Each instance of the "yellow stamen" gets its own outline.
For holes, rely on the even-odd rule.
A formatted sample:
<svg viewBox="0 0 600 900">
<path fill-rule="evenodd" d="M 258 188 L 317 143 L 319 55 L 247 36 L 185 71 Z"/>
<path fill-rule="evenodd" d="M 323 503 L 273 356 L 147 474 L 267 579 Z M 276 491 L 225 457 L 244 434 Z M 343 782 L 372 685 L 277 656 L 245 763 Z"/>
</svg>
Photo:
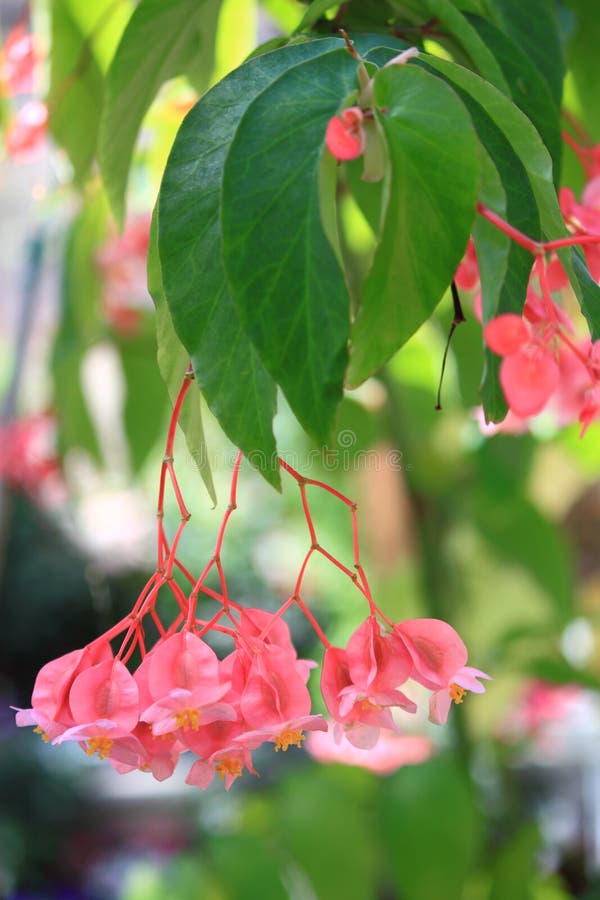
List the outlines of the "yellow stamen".
<svg viewBox="0 0 600 900">
<path fill-rule="evenodd" d="M 39 726 L 34 727 L 34 733 L 40 734 L 41 737 L 45 744 L 49 742 L 49 737 L 47 733 Z"/>
<path fill-rule="evenodd" d="M 449 692 L 450 696 L 454 703 L 459 704 L 463 702 L 464 695 L 467 693 L 466 690 L 455 683 L 451 683 L 449 686 Z"/>
<path fill-rule="evenodd" d="M 112 739 L 105 737 L 91 738 L 87 743 L 86 754 L 90 756 L 94 755 L 94 752 L 98 754 L 100 760 L 103 760 L 108 757 L 113 743 Z"/>
<path fill-rule="evenodd" d="M 379 705 L 373 703 L 367 698 L 365 698 L 360 701 L 360 710 L 364 712 L 383 709 L 383 707 Z"/>
<path fill-rule="evenodd" d="M 305 740 L 305 736 L 301 730 L 297 729 L 285 729 L 277 738 L 275 744 L 275 751 L 283 750 L 285 753 L 289 746 L 293 745 L 299 748 L 303 747 L 301 743 Z"/>
<path fill-rule="evenodd" d="M 242 773 L 243 765 L 240 760 L 228 757 L 225 757 L 215 765 L 215 770 L 218 774 L 220 780 L 224 780 L 227 775 L 231 775 L 238 778 Z"/>
<path fill-rule="evenodd" d="M 187 709 L 175 713 L 176 727 L 181 728 L 185 731 L 192 730 L 196 731 L 199 729 L 200 711 L 197 709 Z"/>
</svg>

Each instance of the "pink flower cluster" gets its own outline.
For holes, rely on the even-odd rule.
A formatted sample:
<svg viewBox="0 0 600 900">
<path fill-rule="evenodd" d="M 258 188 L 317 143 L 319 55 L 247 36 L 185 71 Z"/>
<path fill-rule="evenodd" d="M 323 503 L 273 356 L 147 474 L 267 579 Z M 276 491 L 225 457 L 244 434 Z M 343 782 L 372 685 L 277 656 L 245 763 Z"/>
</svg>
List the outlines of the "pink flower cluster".
<svg viewBox="0 0 600 900">
<path fill-rule="evenodd" d="M 550 243 L 547 259 L 544 244 L 538 246 L 522 315 L 501 314 L 484 326 L 484 340 L 491 351 L 502 357 L 499 378 L 510 413 L 499 429 L 515 433 L 526 429 L 526 420 L 546 409 L 552 410 L 561 426 L 579 420 L 582 436 L 591 423 L 600 417 L 600 342 L 577 336 L 570 318 L 552 297 L 569 286 L 568 279 L 552 245 L 568 243 L 560 239 Z M 600 155 L 595 147 L 588 152 L 580 148 L 590 178 L 583 192 L 581 203 L 577 203 L 571 190 L 564 187 L 558 194 L 565 223 L 573 239 L 580 239 L 592 277 L 600 280 Z M 475 291 L 474 307 L 477 317 L 481 318 L 478 268 L 472 240 L 454 280 L 461 289 Z"/>
<path fill-rule="evenodd" d="M 31 94 L 33 88 L 35 67 L 39 56 L 34 36 L 29 32 L 24 24 L 20 23 L 11 30 L 6 39 L 2 48 L 0 60 L 0 82 L 3 94 L 10 97 Z M 18 161 L 27 161 L 36 158 L 41 151 L 47 130 L 48 110 L 44 103 L 36 99 L 28 99 L 8 122 L 4 137 L 4 142 L 7 153 Z"/>
<path fill-rule="evenodd" d="M 299 658 L 283 615 L 293 605 L 303 613 L 325 648 L 320 687 L 337 745 L 344 739 L 356 748 L 369 749 L 377 744 L 381 731 L 399 732 L 391 710 L 416 711 L 416 704 L 400 689 L 411 679 L 431 690 L 430 720 L 445 723 L 452 702 L 461 703 L 465 691 L 483 692 L 479 679 L 490 677 L 467 665 L 467 648 L 451 626 L 434 618 L 392 623 L 374 603 L 360 558 L 356 504 L 328 484 L 302 476 L 281 458 L 279 467 L 297 482 L 310 542 L 291 593 L 276 613 L 243 606 L 231 598 L 222 561 L 223 538 L 237 503 L 237 484 L 243 455 L 238 451 L 232 474 L 229 500 L 218 533 L 213 554 L 196 579 L 181 561 L 176 550 L 190 516 L 174 469 L 173 448 L 179 416 L 194 375 L 189 367 L 173 408 L 159 480 L 157 512 L 157 567 L 135 602 L 130 613 L 90 644 L 46 664 L 36 678 L 30 709 L 17 711 L 17 726 L 31 725 L 53 744 L 76 740 L 87 754 L 106 758 L 120 774 L 135 770 L 150 771 L 158 781 L 171 776 L 182 752 L 190 751 L 194 759 L 186 781 L 205 789 L 217 773 L 227 788 L 246 770 L 256 775 L 251 754 L 264 743 L 274 743 L 276 751 L 302 746 L 306 732 L 329 730 L 322 714 L 313 714 L 307 682 L 314 662 Z M 345 648 L 333 647 L 302 597 L 303 581 L 312 556 L 318 554 L 343 573 L 368 606 L 369 615 L 351 636 Z M 349 510 L 352 522 L 353 570 L 340 561 L 319 542 L 307 492 L 308 487 L 324 491 Z M 170 483 L 182 518 L 171 540 L 163 524 L 166 484 Z M 220 659 L 205 638 L 209 633 L 232 640 L 232 652 Z M 162 590 L 171 594 L 173 612 L 169 624 L 159 614 L 156 603 Z M 197 610 L 200 594 L 218 607 L 210 619 L 200 617 Z M 219 576 L 219 591 L 204 583 L 211 570 Z M 158 636 L 149 649 L 147 620 Z M 137 650 L 139 663 L 133 672 L 127 667 Z M 111 643 L 121 639 L 116 654 Z M 187 593 L 178 581 L 187 580 Z"/>
<path fill-rule="evenodd" d="M 0 479 L 15 489 L 24 491 L 33 499 L 42 503 L 52 504 L 64 498 L 65 489 L 59 461 L 55 449 L 55 439 L 56 423 L 48 413 L 25 418 L 10 420 L 0 427 Z"/>
<path fill-rule="evenodd" d="M 288 627 L 279 615 L 254 608 L 244 608 L 229 617 L 232 627 L 220 627 L 234 638 L 234 650 L 221 660 L 196 630 L 183 629 L 160 638 L 132 674 L 104 635 L 83 649 L 73 651 L 45 665 L 36 678 L 30 709 L 16 711 L 17 726 L 31 726 L 53 745 L 76 740 L 87 754 L 107 758 L 117 772 L 149 771 L 159 782 L 171 776 L 182 752 L 191 750 L 192 762 L 186 781 L 205 790 L 217 773 L 227 788 L 246 770 L 256 775 L 251 753 L 266 742 L 274 743 L 276 751 L 302 745 L 307 731 L 327 731 L 328 724 L 324 716 L 312 714 L 307 680 L 315 663 L 298 658 Z M 433 619 L 408 620 L 384 632 L 373 614 L 350 637 L 345 649 L 328 646 L 323 661 L 321 687 L 325 705 L 333 721 L 334 740 L 364 750 L 376 747 L 382 728 L 386 734 L 399 731 L 391 710 L 416 711 L 416 704 L 399 689 L 411 678 L 431 690 L 430 719 L 437 724 L 445 723 L 452 702 L 461 703 L 466 690 L 481 693 L 484 689 L 478 679 L 490 676 L 468 666 L 466 646 L 448 623 Z"/>
</svg>

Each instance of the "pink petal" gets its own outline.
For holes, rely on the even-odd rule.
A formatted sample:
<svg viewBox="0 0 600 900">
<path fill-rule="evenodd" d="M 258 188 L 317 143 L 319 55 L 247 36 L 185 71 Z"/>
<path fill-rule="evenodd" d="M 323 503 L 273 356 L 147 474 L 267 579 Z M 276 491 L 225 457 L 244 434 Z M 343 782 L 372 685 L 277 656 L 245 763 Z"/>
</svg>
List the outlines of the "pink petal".
<svg viewBox="0 0 600 900">
<path fill-rule="evenodd" d="M 485 693 L 485 686 L 480 684 L 477 678 L 481 678 L 492 681 L 492 677 L 477 669 L 470 667 L 464 667 L 454 675 L 453 680 L 456 684 L 465 689 L 474 693 Z"/>
<path fill-rule="evenodd" d="M 556 362 L 551 355 L 535 344 L 528 344 L 519 352 L 505 357 L 500 368 L 500 381 L 508 404 L 513 412 L 522 419 L 538 414 L 544 407 L 559 383 L 560 371 Z"/>
<path fill-rule="evenodd" d="M 149 690 L 155 701 L 175 688 L 193 689 L 210 683 L 215 684 L 219 682 L 219 665 L 217 656 L 207 644 L 195 635 L 187 631 L 175 633 L 152 651 L 152 659 L 149 670 L 148 681 Z"/>
<path fill-rule="evenodd" d="M 447 689 L 443 689 L 432 694 L 430 698 L 429 709 L 429 721 L 435 724 L 441 725 L 446 723 L 452 701 L 449 693 Z"/>
<path fill-rule="evenodd" d="M 420 683 L 433 690 L 448 685 L 456 671 L 465 665 L 468 655 L 466 646 L 454 628 L 442 620 L 422 618 L 400 622 L 394 627 L 394 631 L 404 642 L 413 662 L 414 667 L 412 677 Z"/>
<path fill-rule="evenodd" d="M 347 740 L 355 747 L 362 749 L 372 749 L 377 744 L 380 734 L 380 728 L 359 723 L 348 726 L 344 729 L 344 734 Z"/>
<path fill-rule="evenodd" d="M 487 345 L 494 353 L 503 356 L 516 353 L 524 343 L 530 339 L 531 334 L 529 329 L 522 317 L 514 314 L 502 314 L 489 322 L 484 329 L 484 338 Z"/>
<path fill-rule="evenodd" d="M 83 671 L 74 681 L 69 694 L 69 702 L 75 722 L 83 722 L 104 719 L 110 720 L 126 731 L 131 731 L 138 722 L 139 714 L 138 687 L 132 675 L 120 661 L 107 660 Z"/>
<path fill-rule="evenodd" d="M 214 766 L 210 763 L 198 759 L 191 768 L 185 780 L 186 784 L 195 785 L 204 791 L 210 784 L 214 777 Z"/>
<path fill-rule="evenodd" d="M 360 110 L 344 110 L 344 122 L 338 116 L 331 118 L 327 126 L 325 137 L 325 142 L 328 150 L 335 158 L 341 161 L 351 160 L 359 157 L 364 152 L 364 133 L 362 127 L 362 114 Z"/>
</svg>

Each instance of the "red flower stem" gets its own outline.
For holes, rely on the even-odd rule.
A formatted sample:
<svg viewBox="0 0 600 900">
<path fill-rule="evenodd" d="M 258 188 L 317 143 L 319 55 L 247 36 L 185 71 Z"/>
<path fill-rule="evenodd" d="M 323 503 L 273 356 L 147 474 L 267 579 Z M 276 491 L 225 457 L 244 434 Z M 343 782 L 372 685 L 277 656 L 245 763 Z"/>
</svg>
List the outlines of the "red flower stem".
<svg viewBox="0 0 600 900">
<path fill-rule="evenodd" d="M 561 330 L 558 332 L 558 336 L 562 342 L 566 345 L 585 367 L 590 377 L 592 384 L 596 383 L 596 377 L 586 357 L 572 342 L 568 336 Z"/>
<path fill-rule="evenodd" d="M 182 516 L 189 518 L 189 514 L 184 504 L 173 468 L 173 449 L 176 430 L 183 403 L 194 377 L 191 362 L 186 372 L 173 407 L 168 430 L 164 456 L 160 473 L 157 506 L 157 560 L 159 569 L 163 568 L 165 560 L 163 549 L 169 554 L 168 544 L 165 537 L 163 521 L 164 515 L 164 502 L 167 471 L 169 473 L 173 487 Z"/>
<path fill-rule="evenodd" d="M 543 245 L 544 251 L 551 251 L 570 246 L 577 245 L 600 244 L 600 235 L 583 234 L 581 235 L 571 235 L 571 236 L 545 242 Z"/>
<path fill-rule="evenodd" d="M 477 202 L 477 210 L 480 215 L 518 244 L 523 247 L 534 255 L 538 255 L 543 252 L 543 245 L 527 236 L 512 226 L 491 210 L 482 204 Z"/>
<path fill-rule="evenodd" d="M 234 463 L 231 482 L 229 503 L 224 515 L 217 538 L 214 554 L 215 559 L 220 556 L 225 530 L 232 512 L 237 508 L 237 487 L 240 467 L 242 459 L 242 452 L 238 451 Z"/>
<path fill-rule="evenodd" d="M 182 622 L 186 621 L 186 615 L 180 613 L 171 624 L 167 630 L 165 637 L 169 637 L 177 631 Z"/>
<path fill-rule="evenodd" d="M 212 628 L 216 625 L 219 620 L 223 615 L 225 611 L 222 607 L 202 628 L 197 634 L 200 638 Z"/>
<path fill-rule="evenodd" d="M 226 610 L 229 604 L 229 599 L 228 592 L 225 575 L 221 561 L 219 557 L 215 558 L 215 563 L 218 573 L 221 586 L 222 594 L 221 602 Z"/>
<path fill-rule="evenodd" d="M 175 580 L 171 577 L 168 580 L 167 584 L 178 605 L 181 612 L 185 615 L 187 615 L 187 598 Z"/>
<path fill-rule="evenodd" d="M 589 146 L 593 143 L 583 124 L 579 120 L 572 112 L 565 108 L 562 108 L 561 113 L 562 117 L 573 130 L 576 134 L 579 140 L 584 144 Z M 563 132 L 563 138 L 565 135 Z"/>
<path fill-rule="evenodd" d="M 307 499 L 305 484 L 299 482 L 299 486 L 301 497 L 301 501 L 312 545 L 316 545 L 318 542 Z"/>
<path fill-rule="evenodd" d="M 133 639 L 126 653 L 120 658 L 122 662 L 125 666 L 133 654 L 138 644 L 140 630 L 139 623 L 136 623 L 136 627 L 133 635 Z"/>
<path fill-rule="evenodd" d="M 311 624 L 315 632 L 325 647 L 325 648 L 329 648 L 331 645 L 315 618 L 299 596 L 295 596 L 295 601 Z"/>
<path fill-rule="evenodd" d="M 152 618 L 161 637 L 161 639 L 165 637 L 166 632 L 155 609 L 151 609 L 150 614 Z"/>
<path fill-rule="evenodd" d="M 581 146 L 564 128 L 561 133 L 563 139 L 577 155 L 579 162 L 589 178 L 593 169 L 593 156 L 592 152 L 589 148 Z"/>
<path fill-rule="evenodd" d="M 299 595 L 302 583 L 309 560 L 317 548 L 315 545 L 311 546 L 306 554 L 300 569 L 293 592 L 292 599 Z"/>
<path fill-rule="evenodd" d="M 320 545 L 317 545 L 314 549 L 322 555 L 337 568 L 350 578 L 356 586 L 364 593 L 362 590 L 362 586 L 357 583 L 358 575 L 342 563 L 328 551 Z"/>
<path fill-rule="evenodd" d="M 189 520 L 189 515 L 188 518 L 182 518 L 178 527 L 172 543 L 165 569 L 165 578 L 167 579 L 171 578 L 177 550 L 178 544 L 184 529 Z"/>
<path fill-rule="evenodd" d="M 196 581 L 189 571 L 181 562 L 178 558 L 175 558 L 174 561 L 175 564 L 179 569 L 187 580 L 193 585 Z"/>
<path fill-rule="evenodd" d="M 204 580 L 208 574 L 213 565 L 220 566 L 220 555 L 225 532 L 230 516 L 237 507 L 237 487 L 242 456 L 242 451 L 238 451 L 234 462 L 230 490 L 229 503 L 225 511 L 217 537 L 214 554 L 205 567 L 202 573 L 195 583 L 190 594 L 187 621 L 187 627 L 192 629 L 195 617 L 198 594 L 202 588 Z M 221 600 L 225 605 L 226 601 L 224 596 Z"/>
<path fill-rule="evenodd" d="M 183 498 L 173 466 L 173 458 L 171 457 L 165 462 L 171 481 L 172 485 L 177 501 L 182 518 L 189 520 L 190 515 Z"/>
</svg>

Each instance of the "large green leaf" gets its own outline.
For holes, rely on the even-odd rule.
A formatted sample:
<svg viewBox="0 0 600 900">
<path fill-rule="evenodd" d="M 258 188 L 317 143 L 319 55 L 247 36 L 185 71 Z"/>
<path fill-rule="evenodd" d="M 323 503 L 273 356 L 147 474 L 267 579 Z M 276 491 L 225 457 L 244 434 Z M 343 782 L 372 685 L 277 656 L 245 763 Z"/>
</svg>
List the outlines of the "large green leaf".
<svg viewBox="0 0 600 900">
<path fill-rule="evenodd" d="M 554 180 L 558 183 L 562 151 L 562 140 L 560 126 L 560 112 L 547 83 L 531 60 L 530 56 L 518 44 L 490 22 L 477 17 L 471 17 L 470 22 L 493 53 L 501 67 L 510 89 L 510 95 L 515 103 L 527 116 L 538 131 L 553 160 Z"/>
<path fill-rule="evenodd" d="M 211 72 L 214 53 L 214 37 L 221 0 L 172 0 L 168 4 L 161 0 L 141 0 L 127 25 L 107 75 L 106 96 L 100 131 L 99 160 L 111 206 L 118 221 L 123 222 L 125 210 L 125 195 L 130 165 L 137 135 L 145 115 L 160 88 L 168 79 L 191 72 L 197 82 L 207 80 Z"/>
<path fill-rule="evenodd" d="M 158 250 L 157 206 L 155 207 L 151 227 L 148 257 L 148 288 L 156 307 L 157 360 L 161 376 L 166 385 L 170 400 L 174 404 L 189 363 L 189 354 L 178 338 L 175 332 L 164 294 L 163 280 Z M 205 440 L 202 422 L 200 392 L 192 385 L 187 395 L 180 414 L 179 423 L 184 433 L 190 455 L 199 471 L 211 499 L 216 506 L 217 500 Z"/>
<path fill-rule="evenodd" d="M 529 58 L 549 88 L 557 110 L 561 105 L 565 68 L 555 8 L 548 0 L 491 0 L 505 31 Z M 592 0 L 592 5 L 597 13 L 597 8 Z"/>
<path fill-rule="evenodd" d="M 209 406 L 229 438 L 249 456 L 273 484 L 279 485 L 279 472 L 271 423 L 276 409 L 275 384 L 264 368 L 254 347 L 246 336 L 230 294 L 221 258 L 220 204 L 224 163 L 240 118 L 252 100 L 280 74 L 291 66 L 340 45 L 339 39 L 300 44 L 250 61 L 214 87 L 190 113 L 181 126 L 168 161 L 159 198 L 160 218 L 159 239 L 166 296 L 174 327 L 192 359 L 197 380 Z"/>
<path fill-rule="evenodd" d="M 458 4 L 448 0 L 403 0 L 402 5 L 406 5 L 419 12 L 424 19 L 433 18 L 437 20 L 437 27 L 444 37 L 439 39 L 446 44 L 449 36 L 452 51 L 458 50 L 458 56 L 467 57 L 460 62 L 467 61 L 482 76 L 505 93 L 509 95 L 509 87 L 501 68 L 493 53 L 479 35 L 459 6 L 464 7 L 467 13 L 482 13 L 482 8 L 471 3 Z"/>
<path fill-rule="evenodd" d="M 379 117 L 387 140 L 391 169 L 390 195 L 383 235 L 363 291 L 362 303 L 355 323 L 349 380 L 352 385 L 358 384 L 388 359 L 430 315 L 447 288 L 464 252 L 474 219 L 479 183 L 479 159 L 477 138 L 467 111 L 454 92 L 439 79 L 416 67 L 387 67 L 376 76 L 375 99 L 377 107 L 387 111 Z"/>
<path fill-rule="evenodd" d="M 75 180 L 81 182 L 85 177 L 95 154 L 103 99 L 104 79 L 96 58 L 93 46 L 78 20 L 74 0 L 56 0 L 52 4 L 52 32 L 50 66 L 50 84 L 48 100 L 50 130 L 57 143 L 65 149 L 73 165 Z M 110 0 L 101 0 L 96 5 L 100 20 L 110 5 Z"/>
<path fill-rule="evenodd" d="M 319 441 L 327 442 L 342 393 L 349 327 L 349 301 L 342 274 L 321 224 L 319 196 L 319 168 L 327 122 L 357 85 L 356 61 L 342 48 L 290 68 L 252 102 L 241 121 L 225 164 L 222 207 L 223 251 L 226 270 L 243 325 L 258 350 L 265 368 L 282 388 L 296 416 L 308 433 Z"/>
<path fill-rule="evenodd" d="M 510 219 L 511 223 L 525 231 L 534 239 L 555 239 L 567 234 L 552 178 L 552 161 L 537 132 L 525 115 L 491 85 L 467 70 L 450 62 L 428 56 L 426 64 L 442 74 L 456 87 L 467 92 L 486 112 L 511 146 L 526 172 L 538 209 L 541 231 L 529 231 Z M 561 250 L 561 259 L 594 339 L 600 336 L 600 287 L 592 281 L 579 250 Z M 520 190 L 514 190 L 515 206 L 519 206 Z M 488 147 L 490 154 L 494 158 L 492 150 Z M 507 189 L 508 196 L 513 191 Z"/>
</svg>

